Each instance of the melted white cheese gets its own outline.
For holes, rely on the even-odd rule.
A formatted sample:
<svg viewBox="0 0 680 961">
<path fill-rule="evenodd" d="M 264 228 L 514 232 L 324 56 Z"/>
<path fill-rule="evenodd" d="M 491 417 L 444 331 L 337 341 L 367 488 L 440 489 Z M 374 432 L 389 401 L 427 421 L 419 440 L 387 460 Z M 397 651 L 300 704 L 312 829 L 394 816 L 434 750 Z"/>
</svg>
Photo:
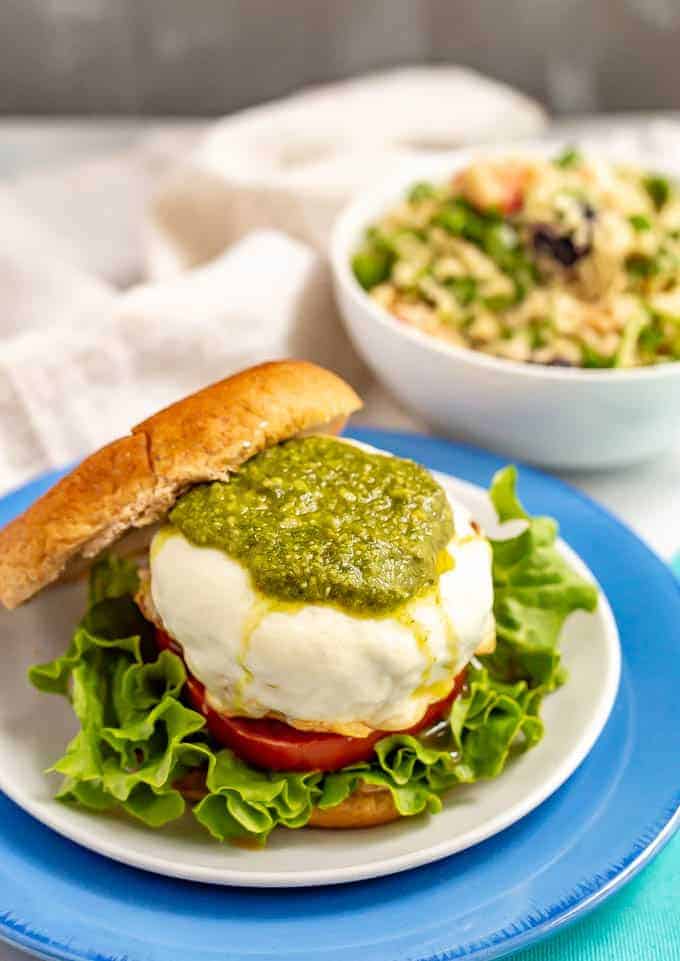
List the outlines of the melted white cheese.
<svg viewBox="0 0 680 961">
<path fill-rule="evenodd" d="M 153 601 L 169 633 L 181 643 L 189 669 L 205 686 L 210 704 L 224 713 L 255 717 L 273 713 L 292 724 L 362 736 L 368 728 L 399 731 L 417 723 L 429 704 L 448 694 L 453 679 L 493 629 L 490 544 L 473 530 L 467 509 L 452 502 L 456 535 L 448 546 L 454 567 L 441 575 L 437 589 L 385 617 L 361 617 L 331 605 L 281 603 L 258 595 L 244 566 L 218 549 L 195 547 L 179 533 L 158 536 L 151 549 L 151 589 Z"/>
</svg>

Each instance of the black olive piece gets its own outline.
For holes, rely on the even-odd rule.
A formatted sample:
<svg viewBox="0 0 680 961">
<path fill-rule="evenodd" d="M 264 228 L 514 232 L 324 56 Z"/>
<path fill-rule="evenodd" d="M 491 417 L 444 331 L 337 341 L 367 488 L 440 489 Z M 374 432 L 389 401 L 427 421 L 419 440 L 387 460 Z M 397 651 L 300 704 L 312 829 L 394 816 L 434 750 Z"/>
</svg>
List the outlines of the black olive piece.
<svg viewBox="0 0 680 961">
<path fill-rule="evenodd" d="M 545 253 L 565 267 L 571 267 L 590 252 L 591 248 L 590 243 L 577 247 L 570 235 L 558 235 L 550 226 L 544 225 L 536 228 L 533 235 L 533 246 L 538 253 Z"/>
</svg>

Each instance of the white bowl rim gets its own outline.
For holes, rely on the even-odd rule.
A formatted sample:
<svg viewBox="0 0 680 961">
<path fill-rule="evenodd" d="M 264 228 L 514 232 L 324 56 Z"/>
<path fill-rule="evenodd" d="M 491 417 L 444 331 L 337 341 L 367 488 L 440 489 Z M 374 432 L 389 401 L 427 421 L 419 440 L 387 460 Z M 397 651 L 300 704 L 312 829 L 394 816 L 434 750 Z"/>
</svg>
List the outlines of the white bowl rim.
<svg viewBox="0 0 680 961">
<path fill-rule="evenodd" d="M 333 226 L 330 244 L 331 264 L 336 282 L 358 306 L 366 310 L 375 322 L 400 336 L 471 366 L 477 366 L 511 376 L 516 375 L 537 379 L 570 382 L 598 382 L 652 381 L 680 377 L 680 361 L 623 369 L 590 369 L 533 364 L 493 356 L 470 348 L 458 346 L 401 323 L 386 309 L 370 298 L 355 278 L 350 265 L 351 247 L 358 233 L 363 232 L 379 214 L 400 198 L 407 187 L 423 176 L 443 177 L 475 159 L 486 156 L 534 153 L 539 156 L 550 155 L 575 144 L 573 138 L 562 139 L 520 140 L 425 154 L 403 161 L 390 171 L 384 179 L 362 190 L 341 211 Z M 590 156 L 601 156 L 630 162 L 635 159 L 628 153 L 622 156 L 619 150 L 587 151 Z M 677 180 L 680 174 L 680 167 L 675 175 L 666 167 L 664 171 Z M 645 155 L 643 151 L 635 151 L 641 159 Z"/>
</svg>

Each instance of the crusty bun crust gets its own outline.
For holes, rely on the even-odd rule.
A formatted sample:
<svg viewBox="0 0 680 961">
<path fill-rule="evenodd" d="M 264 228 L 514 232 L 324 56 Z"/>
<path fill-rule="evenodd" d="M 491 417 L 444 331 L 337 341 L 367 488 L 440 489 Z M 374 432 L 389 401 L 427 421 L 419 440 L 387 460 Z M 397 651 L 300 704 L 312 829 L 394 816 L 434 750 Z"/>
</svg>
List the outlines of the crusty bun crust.
<svg viewBox="0 0 680 961">
<path fill-rule="evenodd" d="M 354 793 L 341 803 L 329 809 L 314 809 L 306 826 L 333 829 L 368 828 L 391 822 L 401 817 L 394 804 L 391 793 L 385 789 L 375 788 L 361 783 Z M 197 769 L 189 772 L 174 785 L 189 803 L 198 803 L 206 794 L 205 775 L 203 770 Z"/>
<path fill-rule="evenodd" d="M 25 512 L 0 532 L 0 602 L 11 610 L 60 576 L 67 564 L 80 557 L 92 558 L 131 528 L 143 527 L 163 517 L 184 490 L 195 483 L 227 479 L 242 463 L 269 446 L 308 431 L 336 432 L 362 403 L 352 388 L 336 375 L 311 363 L 291 360 L 262 364 L 208 387 L 172 405 L 132 429 L 131 434 L 112 443 L 90 456 Z"/>
</svg>

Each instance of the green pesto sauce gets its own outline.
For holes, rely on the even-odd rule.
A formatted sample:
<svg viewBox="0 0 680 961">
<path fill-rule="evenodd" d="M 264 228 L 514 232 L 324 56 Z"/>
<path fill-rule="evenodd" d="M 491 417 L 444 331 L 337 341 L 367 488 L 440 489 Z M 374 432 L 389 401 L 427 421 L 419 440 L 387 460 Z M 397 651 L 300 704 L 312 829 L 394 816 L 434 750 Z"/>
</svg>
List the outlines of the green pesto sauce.
<svg viewBox="0 0 680 961">
<path fill-rule="evenodd" d="M 410 461 L 371 453 L 330 437 L 312 436 L 294 439 L 271 448 L 250 459 L 229 481 L 197 486 L 181 497 L 169 515 L 172 523 L 193 544 L 221 549 L 247 567 L 257 589 L 264 594 L 285 601 L 327 602 L 365 614 L 385 614 L 436 584 L 442 569 L 441 553 L 453 536 L 453 518 L 444 490 L 424 468 Z"/>
</svg>

